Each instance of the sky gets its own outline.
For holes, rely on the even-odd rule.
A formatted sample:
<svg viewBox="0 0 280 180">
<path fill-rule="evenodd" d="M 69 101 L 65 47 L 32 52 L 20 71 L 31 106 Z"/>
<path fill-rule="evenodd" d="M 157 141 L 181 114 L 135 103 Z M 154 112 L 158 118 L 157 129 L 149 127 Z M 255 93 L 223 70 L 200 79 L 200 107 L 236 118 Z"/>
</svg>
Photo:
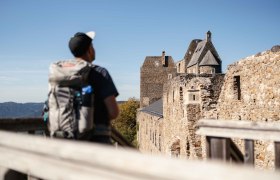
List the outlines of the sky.
<svg viewBox="0 0 280 180">
<path fill-rule="evenodd" d="M 68 40 L 77 32 L 96 31 L 96 37 L 93 42 L 96 52 L 96 59 L 94 63 L 104 67 L 109 71 L 120 94 L 117 98 L 118 102 L 132 97 L 140 98 L 140 68 L 146 56 L 160 56 L 163 50 L 177 62 L 183 58 L 192 39 L 204 39 L 208 30 L 212 31 L 212 41 L 222 60 L 224 73 L 226 72 L 227 66 L 243 58 L 270 49 L 273 45 L 280 45 L 280 0 L 274 0 L 192 0 L 174 0 L 170 1 L 150 0 L 133 1 L 128 0 L 25 0 L 0 0 L 0 102 L 6 102 L 10 101 L 22 103 L 29 102 L 42 102 L 47 98 L 48 84 L 48 72 L 50 63 L 73 58 L 68 47 Z"/>
</svg>

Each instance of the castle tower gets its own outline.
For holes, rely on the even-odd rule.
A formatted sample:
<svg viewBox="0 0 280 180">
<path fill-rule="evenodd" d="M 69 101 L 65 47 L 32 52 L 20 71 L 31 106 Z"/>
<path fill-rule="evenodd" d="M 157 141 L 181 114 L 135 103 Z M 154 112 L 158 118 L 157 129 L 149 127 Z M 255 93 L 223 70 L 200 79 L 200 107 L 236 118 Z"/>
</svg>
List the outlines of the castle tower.
<svg viewBox="0 0 280 180">
<path fill-rule="evenodd" d="M 165 55 L 165 51 L 163 51 L 161 56 L 147 56 L 144 61 L 144 62 L 140 70 L 140 108 L 148 106 L 152 103 L 162 98 L 163 92 L 163 84 L 169 80 L 167 79 L 172 79 L 176 74 L 176 69 L 175 64 L 172 57 L 171 56 L 167 56 Z"/>
<path fill-rule="evenodd" d="M 188 61 L 186 61 L 187 65 L 187 73 L 196 74 L 210 74 L 221 73 L 222 71 L 222 62 L 212 42 L 212 34 L 209 30 L 206 34 L 206 39 L 204 40 L 194 41 L 194 39 L 190 45 L 193 48 L 189 48 L 186 54 L 188 58 Z M 193 43 L 196 42 L 198 43 Z"/>
</svg>

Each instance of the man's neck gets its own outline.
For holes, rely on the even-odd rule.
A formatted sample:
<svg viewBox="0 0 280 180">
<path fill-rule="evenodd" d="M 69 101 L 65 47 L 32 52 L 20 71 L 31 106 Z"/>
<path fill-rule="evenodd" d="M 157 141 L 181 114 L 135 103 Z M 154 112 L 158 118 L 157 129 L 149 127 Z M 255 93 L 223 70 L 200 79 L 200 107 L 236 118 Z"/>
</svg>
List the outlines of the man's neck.
<svg viewBox="0 0 280 180">
<path fill-rule="evenodd" d="M 80 60 L 86 61 L 90 63 L 90 62 L 87 58 L 83 57 L 76 57 L 75 59 L 79 61 Z"/>
</svg>

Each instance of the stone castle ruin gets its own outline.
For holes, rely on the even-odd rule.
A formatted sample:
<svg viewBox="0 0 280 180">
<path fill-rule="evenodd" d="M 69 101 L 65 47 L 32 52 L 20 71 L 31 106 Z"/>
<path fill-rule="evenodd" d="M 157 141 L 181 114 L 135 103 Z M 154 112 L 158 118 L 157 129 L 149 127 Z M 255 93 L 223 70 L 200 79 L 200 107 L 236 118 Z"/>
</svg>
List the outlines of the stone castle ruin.
<svg viewBox="0 0 280 180">
<path fill-rule="evenodd" d="M 222 73 L 222 61 L 212 42 L 211 32 L 207 31 L 205 40 L 196 39 L 192 40 L 183 59 L 175 64 L 171 56 L 166 56 L 164 51 L 161 56 L 147 56 L 141 68 L 140 107 L 137 117 L 137 121 L 139 125 L 137 137 L 140 151 L 155 154 L 163 154 L 175 157 L 189 159 L 203 159 L 206 157 L 205 152 L 205 145 L 204 138 L 195 134 L 197 121 L 202 118 L 215 119 L 244 120 L 257 121 L 278 121 L 280 118 L 280 76 L 279 72 L 280 64 L 280 46 L 275 46 L 270 50 L 248 57 L 228 66 L 226 74 Z M 256 164 L 260 167 L 271 167 L 273 163 L 273 150 L 269 142 L 263 142 L 259 141 L 256 145 Z M 242 151 L 243 146 L 240 140 L 235 141 Z"/>
</svg>

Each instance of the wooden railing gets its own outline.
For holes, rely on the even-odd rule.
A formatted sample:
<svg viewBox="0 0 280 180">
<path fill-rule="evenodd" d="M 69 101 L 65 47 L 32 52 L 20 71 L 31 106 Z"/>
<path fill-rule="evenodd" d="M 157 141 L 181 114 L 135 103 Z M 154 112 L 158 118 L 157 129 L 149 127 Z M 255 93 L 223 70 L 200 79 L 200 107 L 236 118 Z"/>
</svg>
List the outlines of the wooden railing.
<svg viewBox="0 0 280 180">
<path fill-rule="evenodd" d="M 34 133 L 39 131 L 44 132 L 44 133 L 47 137 L 49 135 L 47 127 L 47 125 L 43 120 L 42 118 L 3 118 L 1 119 L 0 120 L 0 128 L 1 130 L 5 130 L 17 132 L 27 132 L 30 134 L 34 134 Z M 116 129 L 112 128 L 112 132 L 111 136 L 114 141 L 118 143 L 118 145 L 122 146 L 127 147 L 135 148 L 132 144 L 127 141 Z"/>
<path fill-rule="evenodd" d="M 4 131 L 0 131 L 0 167 L 15 170 L 25 174 L 28 174 L 41 179 L 63 179 L 72 180 L 107 179 L 159 179 L 163 180 L 174 179 L 189 179 L 204 180 L 208 179 L 225 180 L 249 179 L 260 180 L 266 179 L 273 180 L 279 180 L 280 176 L 279 172 L 258 171 L 252 168 L 225 164 L 213 162 L 182 160 L 161 157 L 149 155 L 144 155 L 130 148 L 126 149 L 118 149 L 107 146 L 90 143 L 58 139 L 43 138 L 42 136 L 38 136 Z"/>
<path fill-rule="evenodd" d="M 245 121 L 223 120 L 219 120 L 203 119 L 198 122 L 198 129 L 196 133 L 200 135 L 206 136 L 207 148 L 207 154 L 208 158 L 213 159 L 218 159 L 226 161 L 229 161 L 235 158 L 237 162 L 242 162 L 246 164 L 254 166 L 255 159 L 254 158 L 254 140 L 265 140 L 274 141 L 275 153 L 275 169 L 280 169 L 280 124 L 277 122 L 259 122 Z M 244 157 L 243 155 L 232 141 L 231 138 L 237 138 L 244 139 L 245 150 Z"/>
</svg>

